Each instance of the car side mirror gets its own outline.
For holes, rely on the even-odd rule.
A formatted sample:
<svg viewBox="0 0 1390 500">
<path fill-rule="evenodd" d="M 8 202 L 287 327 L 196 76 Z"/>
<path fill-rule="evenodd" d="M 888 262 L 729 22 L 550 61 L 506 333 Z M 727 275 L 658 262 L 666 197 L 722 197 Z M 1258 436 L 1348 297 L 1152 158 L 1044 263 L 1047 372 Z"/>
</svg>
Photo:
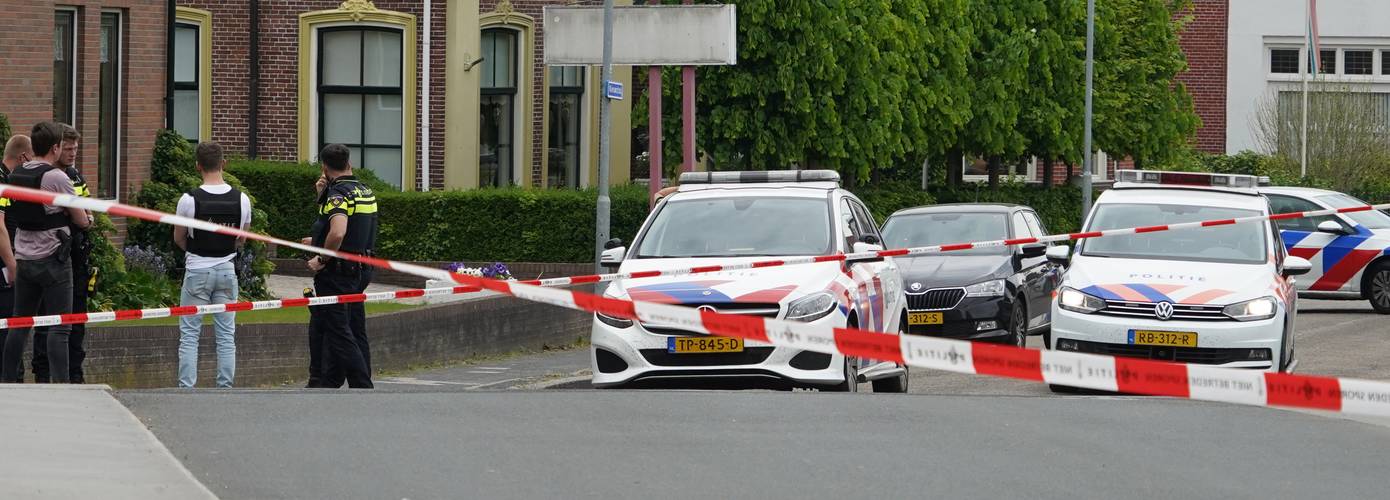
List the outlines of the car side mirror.
<svg viewBox="0 0 1390 500">
<path fill-rule="evenodd" d="M 604 243 L 604 249 L 607 250 L 623 247 L 624 246 L 623 241 L 619 238 L 612 238 Z"/>
<path fill-rule="evenodd" d="M 1339 222 L 1332 220 L 1327 220 L 1318 224 L 1317 228 L 1319 232 L 1341 235 L 1349 234 L 1348 229 Z"/>
<path fill-rule="evenodd" d="M 1054 245 L 1056 246 L 1047 247 L 1045 251 L 1045 255 L 1048 261 L 1051 263 L 1064 266 L 1068 264 L 1070 259 L 1071 250 L 1068 246 L 1062 245 Z"/>
<path fill-rule="evenodd" d="M 608 248 L 601 253 L 599 264 L 607 268 L 616 268 L 623 262 L 627 249 L 622 246 L 612 248 Z"/>
<path fill-rule="evenodd" d="M 853 244 L 850 253 L 863 253 L 878 252 L 884 250 L 881 245 L 864 241 L 860 241 Z M 883 261 L 883 257 L 876 256 L 871 257 L 852 259 L 847 259 L 846 263 L 854 263 L 877 262 Z"/>
<path fill-rule="evenodd" d="M 861 239 L 862 242 L 874 245 L 879 245 L 882 250 L 882 243 L 876 235 L 870 234 L 865 234 Z"/>
<path fill-rule="evenodd" d="M 1035 243 L 1031 244 L 1023 245 L 1020 250 L 1021 256 L 1025 258 L 1035 258 L 1044 256 L 1048 250 L 1048 246 L 1040 243 Z"/>
<path fill-rule="evenodd" d="M 1307 260 L 1303 258 L 1295 256 L 1287 256 L 1284 261 L 1281 273 L 1283 276 L 1288 277 L 1303 275 L 1311 271 L 1311 263 Z"/>
</svg>

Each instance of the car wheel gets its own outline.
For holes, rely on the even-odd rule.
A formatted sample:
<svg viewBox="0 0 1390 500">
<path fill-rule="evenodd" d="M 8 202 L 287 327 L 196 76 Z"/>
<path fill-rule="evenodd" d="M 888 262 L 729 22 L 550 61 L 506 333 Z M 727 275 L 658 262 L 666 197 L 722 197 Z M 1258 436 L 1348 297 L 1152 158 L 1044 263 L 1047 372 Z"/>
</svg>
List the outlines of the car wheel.
<svg viewBox="0 0 1390 500">
<path fill-rule="evenodd" d="M 1023 297 L 1019 297 L 1015 299 L 1010 318 L 1010 341 L 1014 346 L 1022 348 L 1026 347 L 1027 336 L 1027 312 Z"/>
<path fill-rule="evenodd" d="M 876 393 L 906 393 L 908 389 L 909 379 L 909 368 L 905 365 L 898 365 L 903 368 L 904 373 L 897 377 L 881 379 L 872 381 L 872 390 Z M 907 335 L 906 318 L 900 321 L 899 335 Z"/>
<path fill-rule="evenodd" d="M 1376 312 L 1382 314 L 1390 314 L 1390 261 L 1386 261 L 1378 264 L 1372 269 L 1370 277 L 1368 281 L 1369 286 L 1367 292 L 1370 303 Z"/>
<path fill-rule="evenodd" d="M 831 387 L 828 391 L 835 392 L 858 392 L 858 381 L 857 364 L 854 358 L 845 355 L 844 359 L 844 381 Z"/>
</svg>

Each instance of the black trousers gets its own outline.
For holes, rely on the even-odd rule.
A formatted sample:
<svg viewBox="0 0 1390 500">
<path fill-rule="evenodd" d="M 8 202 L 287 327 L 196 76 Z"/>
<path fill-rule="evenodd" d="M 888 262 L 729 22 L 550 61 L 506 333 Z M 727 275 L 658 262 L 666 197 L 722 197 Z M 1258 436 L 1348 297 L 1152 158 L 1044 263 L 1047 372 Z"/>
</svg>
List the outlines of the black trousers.
<svg viewBox="0 0 1390 500">
<path fill-rule="evenodd" d="M 0 317 L 6 318 L 13 317 L 14 293 L 14 289 L 12 283 L 5 283 L 0 288 Z M 6 334 L 8 333 L 9 329 L 0 329 L 0 360 L 4 359 L 5 346 L 4 348 Z M 24 371 L 22 365 L 22 353 L 20 354 L 21 364 L 18 371 L 21 375 Z"/>
<path fill-rule="evenodd" d="M 72 273 L 68 255 L 55 255 L 39 260 L 19 260 L 18 265 L 18 278 L 15 285 L 14 315 L 19 316 L 65 314 L 71 312 L 72 288 Z M 47 349 L 46 360 L 52 369 L 52 382 L 65 383 L 69 382 L 68 344 L 70 325 L 51 326 L 44 344 Z M 8 330 L 5 340 L 4 358 L 0 362 L 0 380 L 17 383 L 22 380 L 21 364 L 24 349 L 33 328 L 17 328 Z"/>
<path fill-rule="evenodd" d="M 73 294 L 70 312 L 77 313 L 87 312 L 88 282 L 91 276 L 89 264 L 91 246 L 88 233 L 78 228 L 72 228 L 70 245 L 73 276 L 72 284 Z M 86 324 L 76 324 L 71 326 L 68 338 L 69 382 L 76 384 L 85 383 L 82 364 L 86 356 L 84 345 Z M 52 327 L 35 328 L 32 368 L 36 383 L 49 383 L 50 373 L 47 354 L 47 333 Z"/>
<path fill-rule="evenodd" d="M 345 381 L 351 388 L 372 388 L 370 356 L 370 348 L 365 329 L 365 306 L 361 303 L 324 305 L 311 308 L 309 340 L 310 344 L 310 379 L 308 387 L 334 388 L 341 387 Z M 337 261 L 316 275 L 314 279 L 316 295 L 324 296 L 361 293 L 371 281 L 372 271 L 356 264 L 347 264 Z"/>
</svg>

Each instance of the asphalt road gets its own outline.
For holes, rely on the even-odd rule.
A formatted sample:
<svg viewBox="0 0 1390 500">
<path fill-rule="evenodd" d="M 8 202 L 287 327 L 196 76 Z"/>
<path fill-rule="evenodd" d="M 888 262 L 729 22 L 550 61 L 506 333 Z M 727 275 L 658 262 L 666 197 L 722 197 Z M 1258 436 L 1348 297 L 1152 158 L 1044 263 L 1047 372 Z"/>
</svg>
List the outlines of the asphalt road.
<svg viewBox="0 0 1390 500">
<path fill-rule="evenodd" d="M 1388 498 L 1390 423 L 1363 423 L 1330 415 L 1146 397 L 1052 395 L 1044 386 L 1020 381 L 915 371 L 911 396 L 759 391 L 587 390 L 588 349 L 582 348 L 486 361 L 381 378 L 376 391 L 237 390 L 233 391 L 130 391 L 116 394 L 202 483 L 222 498 L 843 498 L 847 497 L 1088 498 L 1275 497 Z M 1390 380 L 1390 318 L 1373 314 L 1363 302 L 1303 302 L 1297 336 L 1301 372 Z"/>
<path fill-rule="evenodd" d="M 1377 315 L 1365 301 L 1331 301 L 1302 299 L 1300 303 L 1295 342 L 1299 364 L 1296 371 L 1300 373 L 1390 381 L 1390 316 Z M 580 348 L 424 371 L 382 380 L 382 387 L 405 390 L 429 387 L 462 390 L 545 387 L 567 389 L 589 388 L 586 376 L 590 370 L 588 350 Z M 1025 381 L 923 370 L 913 370 L 909 386 L 910 392 L 918 394 L 1052 396 L 1045 385 Z M 1042 348 L 1041 336 L 1030 337 L 1030 347 Z"/>
</svg>

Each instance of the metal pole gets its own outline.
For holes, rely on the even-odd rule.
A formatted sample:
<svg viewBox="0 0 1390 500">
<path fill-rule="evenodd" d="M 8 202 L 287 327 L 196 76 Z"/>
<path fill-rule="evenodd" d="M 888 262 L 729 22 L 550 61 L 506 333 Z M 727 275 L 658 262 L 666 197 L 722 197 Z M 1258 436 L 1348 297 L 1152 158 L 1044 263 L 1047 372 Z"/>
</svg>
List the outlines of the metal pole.
<svg viewBox="0 0 1390 500">
<path fill-rule="evenodd" d="M 422 117 L 421 122 L 421 134 L 423 138 L 420 144 L 421 151 L 420 174 L 420 191 L 430 191 L 430 179 L 431 131 L 430 122 L 432 117 L 430 112 L 431 94 L 431 80 L 432 4 L 431 0 L 424 0 L 422 59 L 422 71 L 420 81 L 421 86 L 420 107 Z"/>
<path fill-rule="evenodd" d="M 598 195 L 596 207 L 596 237 L 595 270 L 602 272 L 600 260 L 605 244 L 609 237 L 610 209 L 611 203 L 609 195 L 609 171 L 611 112 L 611 99 L 607 97 L 608 82 L 612 80 L 613 0 L 604 0 L 604 9 L 602 84 L 605 90 L 600 109 L 600 127 Z"/>
<path fill-rule="evenodd" d="M 176 13 L 176 0 L 166 0 L 166 20 L 165 71 L 164 122 L 164 129 L 174 130 L 174 95 L 175 35 L 177 18 Z M 79 22 L 75 22 L 76 29 L 81 29 L 83 25 Z M 74 109 L 73 116 L 78 116 Z M 212 117 L 204 117 L 205 120 Z"/>
<path fill-rule="evenodd" d="M 696 159 L 696 136 L 695 127 L 696 123 L 695 114 L 696 109 L 695 98 L 695 66 L 683 66 L 682 71 L 683 82 L 682 87 L 683 103 L 682 107 L 683 119 L 683 166 L 682 171 L 687 172 L 694 171 Z M 694 0 L 684 0 L 684 4 L 688 5 L 692 4 Z"/>
<path fill-rule="evenodd" d="M 1083 223 L 1089 212 L 1092 202 L 1092 175 L 1093 169 L 1092 132 L 1093 113 L 1092 108 L 1093 81 L 1095 0 L 1087 0 L 1087 9 L 1086 68 L 1084 126 L 1084 145 L 1085 153 L 1082 179 L 1083 203 L 1082 219 Z"/>
<path fill-rule="evenodd" d="M 662 104 L 663 100 L 662 85 L 662 67 L 653 65 L 648 68 L 649 139 L 648 143 L 649 167 L 649 205 L 657 193 L 662 187 L 663 179 L 663 171 Z"/>
<path fill-rule="evenodd" d="M 1307 57 L 1302 58 L 1309 67 L 1302 71 L 1302 114 L 1301 137 L 1300 142 L 1301 154 L 1300 169 L 1302 179 L 1307 177 L 1307 138 L 1308 116 L 1308 73 L 1313 69 L 1314 53 L 1314 45 L 1311 41 L 1311 5 L 1305 5 L 1305 42 L 1307 46 Z"/>
</svg>

